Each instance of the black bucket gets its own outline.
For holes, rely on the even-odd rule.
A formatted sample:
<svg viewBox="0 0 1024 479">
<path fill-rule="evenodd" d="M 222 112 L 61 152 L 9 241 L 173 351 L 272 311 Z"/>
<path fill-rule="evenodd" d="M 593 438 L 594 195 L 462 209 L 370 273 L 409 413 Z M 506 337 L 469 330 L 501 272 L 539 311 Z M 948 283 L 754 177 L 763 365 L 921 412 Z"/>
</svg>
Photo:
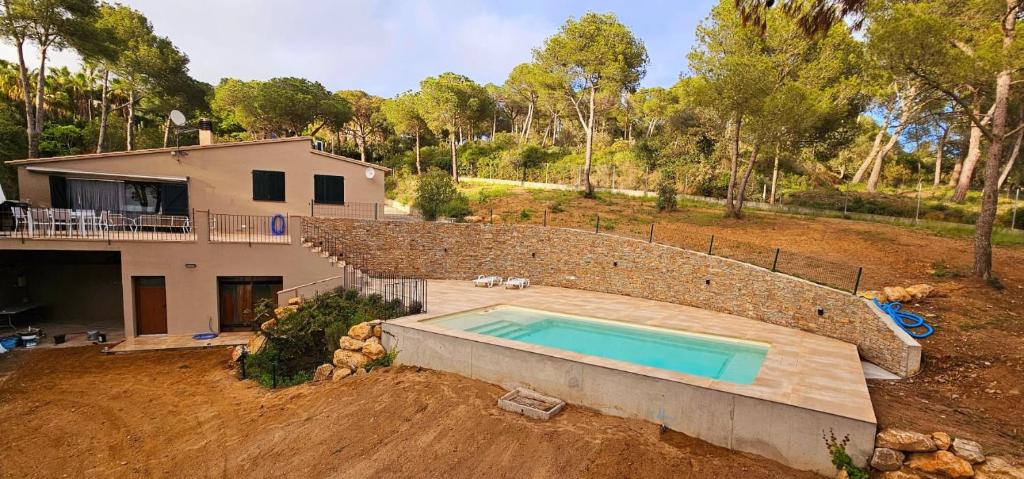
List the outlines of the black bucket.
<svg viewBox="0 0 1024 479">
<path fill-rule="evenodd" d="M 66 339 L 66 335 L 64 334 L 56 334 L 54 335 L 53 336 L 53 341 L 55 345 L 59 345 L 65 343 Z"/>
</svg>

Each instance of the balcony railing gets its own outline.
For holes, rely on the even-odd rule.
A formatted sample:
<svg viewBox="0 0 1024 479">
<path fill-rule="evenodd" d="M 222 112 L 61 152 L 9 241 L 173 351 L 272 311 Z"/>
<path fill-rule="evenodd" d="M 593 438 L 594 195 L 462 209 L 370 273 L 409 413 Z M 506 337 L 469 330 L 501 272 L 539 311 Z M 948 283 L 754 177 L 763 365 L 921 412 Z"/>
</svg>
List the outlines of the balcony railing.
<svg viewBox="0 0 1024 479">
<path fill-rule="evenodd" d="M 210 242 L 229 243 L 257 243 L 264 244 L 269 243 L 286 244 L 291 242 L 289 217 L 281 214 L 270 216 L 222 214 L 209 213 L 209 233 L 208 238 Z"/>
<path fill-rule="evenodd" d="M 194 229 L 194 214 L 180 215 L 154 214 L 124 211 L 104 211 L 50 208 L 13 207 L 9 209 L 0 210 L 0 238 L 39 239 L 64 239 L 114 241 L 128 240 L 145 241 L 194 241 L 196 237 Z"/>
</svg>

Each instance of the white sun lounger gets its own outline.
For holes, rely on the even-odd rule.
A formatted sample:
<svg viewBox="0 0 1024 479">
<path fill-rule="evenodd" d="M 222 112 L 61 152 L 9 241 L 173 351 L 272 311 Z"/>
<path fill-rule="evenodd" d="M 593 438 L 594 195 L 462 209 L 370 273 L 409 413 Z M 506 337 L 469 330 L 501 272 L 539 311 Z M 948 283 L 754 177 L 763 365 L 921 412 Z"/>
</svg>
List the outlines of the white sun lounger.
<svg viewBox="0 0 1024 479">
<path fill-rule="evenodd" d="M 505 281 L 505 285 L 507 289 L 523 289 L 529 286 L 529 278 L 509 278 Z"/>
<path fill-rule="evenodd" d="M 490 275 L 478 275 L 476 279 L 473 280 L 474 285 L 479 287 L 481 286 L 490 288 L 497 285 L 501 285 L 503 281 L 502 277 Z"/>
</svg>

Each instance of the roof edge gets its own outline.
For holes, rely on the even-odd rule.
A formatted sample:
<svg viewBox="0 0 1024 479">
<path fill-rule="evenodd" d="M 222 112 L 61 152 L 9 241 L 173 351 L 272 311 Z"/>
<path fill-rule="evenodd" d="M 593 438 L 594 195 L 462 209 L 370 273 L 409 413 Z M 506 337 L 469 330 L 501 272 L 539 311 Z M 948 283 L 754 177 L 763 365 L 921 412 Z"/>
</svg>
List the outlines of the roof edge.
<svg viewBox="0 0 1024 479">
<path fill-rule="evenodd" d="M 320 150 L 310 149 L 311 153 L 337 160 L 372 168 L 386 172 L 391 172 L 391 169 L 377 164 L 366 162 L 343 156 L 325 152 Z"/>
<path fill-rule="evenodd" d="M 298 141 L 312 141 L 312 137 L 305 136 L 237 142 L 217 143 L 209 145 L 193 145 L 177 147 L 166 147 L 128 151 L 120 151 L 41 158 L 14 160 L 7 161 L 6 164 L 17 166 L 35 164 L 79 160 L 125 156 L 131 156 L 176 151 L 187 151 L 230 147 L 251 146 Z"/>
</svg>

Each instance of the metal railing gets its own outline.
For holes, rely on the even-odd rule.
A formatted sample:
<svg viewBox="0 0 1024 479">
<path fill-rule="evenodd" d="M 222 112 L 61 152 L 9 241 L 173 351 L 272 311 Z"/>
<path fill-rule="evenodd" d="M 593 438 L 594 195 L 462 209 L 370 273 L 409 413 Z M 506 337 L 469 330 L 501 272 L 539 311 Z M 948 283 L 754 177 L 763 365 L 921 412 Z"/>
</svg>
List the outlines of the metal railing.
<svg viewBox="0 0 1024 479">
<path fill-rule="evenodd" d="M 331 204 L 317 203 L 311 200 L 310 205 L 310 216 L 317 217 L 345 218 L 352 219 L 377 220 L 384 217 L 384 205 L 379 203 L 369 203 L 347 202 L 340 204 Z"/>
<path fill-rule="evenodd" d="M 194 212 L 184 215 L 153 214 L 134 211 L 120 211 L 81 209 L 14 207 L 0 210 L 0 238 L 11 238 L 25 240 L 60 240 L 127 241 L 195 241 Z"/>
<path fill-rule="evenodd" d="M 215 243 L 232 243 L 287 244 L 291 243 L 290 230 L 290 220 L 287 216 L 280 214 L 271 216 L 259 215 L 220 214 L 210 212 L 209 217 L 209 226 L 208 241 Z"/>
</svg>

